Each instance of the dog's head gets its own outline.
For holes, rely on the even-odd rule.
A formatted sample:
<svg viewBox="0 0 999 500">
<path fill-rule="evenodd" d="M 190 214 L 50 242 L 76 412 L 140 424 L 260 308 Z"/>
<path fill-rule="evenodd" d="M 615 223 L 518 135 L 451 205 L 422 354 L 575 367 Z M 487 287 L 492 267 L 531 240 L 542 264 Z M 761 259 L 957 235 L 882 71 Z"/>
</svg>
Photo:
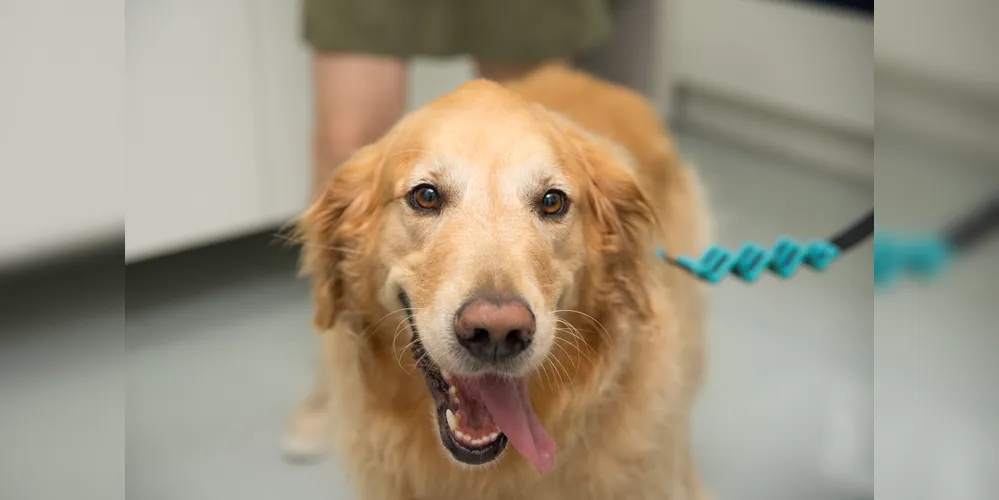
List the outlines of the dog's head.
<svg viewBox="0 0 999 500">
<path fill-rule="evenodd" d="M 546 363 L 566 329 L 560 327 L 559 310 L 626 304 L 639 311 L 644 307 L 640 288 L 642 264 L 650 253 L 651 210 L 623 151 L 496 84 L 477 80 L 406 117 L 378 142 L 360 150 L 339 168 L 328 188 L 301 221 L 306 241 L 306 270 L 314 276 L 317 327 L 329 330 L 341 314 L 350 315 L 369 325 L 394 311 L 407 310 L 414 352 L 436 402 L 441 440 L 454 457 L 465 464 L 482 464 L 496 459 L 509 441 L 541 470 L 551 466 L 555 445 L 534 416 L 525 381 Z"/>
</svg>

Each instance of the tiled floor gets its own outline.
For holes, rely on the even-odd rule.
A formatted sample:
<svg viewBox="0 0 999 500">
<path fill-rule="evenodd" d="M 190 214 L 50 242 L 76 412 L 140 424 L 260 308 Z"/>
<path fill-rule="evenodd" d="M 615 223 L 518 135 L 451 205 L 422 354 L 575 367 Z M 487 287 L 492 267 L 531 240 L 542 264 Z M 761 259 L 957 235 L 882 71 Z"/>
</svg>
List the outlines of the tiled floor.
<svg viewBox="0 0 999 500">
<path fill-rule="evenodd" d="M 40 311 L 25 312 L 15 341 L 3 350 L 0 376 L 0 445 L 21 455 L 5 453 L 0 471 L 0 497 L 16 499 L 109 498 L 107 491 L 138 500 L 355 499 L 334 461 L 312 466 L 291 466 L 279 457 L 279 437 L 286 415 L 309 385 L 316 341 L 309 328 L 311 306 L 305 284 L 294 277 L 295 252 L 267 244 L 267 239 L 251 239 L 145 264 L 128 269 L 126 394 L 124 413 L 109 393 L 92 394 L 93 377 L 111 383 L 121 374 L 110 356 L 122 354 L 80 335 L 85 331 L 119 331 L 104 325 L 115 317 L 88 318 L 82 305 L 39 324 Z M 712 374 L 696 413 L 695 442 L 707 480 L 719 500 L 859 500 L 872 497 L 872 323 L 871 251 L 869 245 L 849 255 L 825 275 L 805 273 L 788 283 L 770 279 L 751 287 L 732 280 L 715 288 L 710 331 Z M 766 241 L 785 233 L 805 238 L 828 235 L 864 213 L 873 204 L 873 189 L 828 178 L 774 159 L 698 138 L 681 137 L 682 150 L 699 165 L 711 193 L 721 242 L 734 245 L 746 239 Z M 60 345 L 59 357 L 50 354 L 54 369 L 23 362 L 31 352 L 43 351 Z M 36 472 L 48 460 L 67 473 L 63 481 Z M 76 408 L 84 408 L 72 427 L 59 427 Z M 101 482 L 102 472 L 112 472 L 111 482 Z M 110 453 L 124 445 L 125 457 Z M 75 271 L 85 281 L 90 269 Z M 69 383 L 56 372 L 73 375 Z"/>
</svg>

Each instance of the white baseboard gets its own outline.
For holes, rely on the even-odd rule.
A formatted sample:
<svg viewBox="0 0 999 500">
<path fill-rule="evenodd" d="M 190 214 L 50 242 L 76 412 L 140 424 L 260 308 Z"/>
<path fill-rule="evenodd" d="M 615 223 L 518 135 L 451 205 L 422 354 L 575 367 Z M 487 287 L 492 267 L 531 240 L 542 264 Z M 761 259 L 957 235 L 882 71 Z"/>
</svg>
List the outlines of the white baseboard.
<svg viewBox="0 0 999 500">
<path fill-rule="evenodd" d="M 908 136 L 944 153 L 970 159 L 994 163 L 999 170 L 999 94 L 979 91 L 950 82 L 935 80 L 903 68 L 880 63 L 877 67 L 875 113 L 879 129 L 889 128 L 895 133 Z"/>
<path fill-rule="evenodd" d="M 787 115 L 721 95 L 698 89 L 679 87 L 674 119 L 678 127 L 704 132 L 735 142 L 783 156 L 800 163 L 830 173 L 866 183 L 872 182 L 874 177 L 874 150 L 872 137 L 834 129 L 801 118 Z"/>
</svg>

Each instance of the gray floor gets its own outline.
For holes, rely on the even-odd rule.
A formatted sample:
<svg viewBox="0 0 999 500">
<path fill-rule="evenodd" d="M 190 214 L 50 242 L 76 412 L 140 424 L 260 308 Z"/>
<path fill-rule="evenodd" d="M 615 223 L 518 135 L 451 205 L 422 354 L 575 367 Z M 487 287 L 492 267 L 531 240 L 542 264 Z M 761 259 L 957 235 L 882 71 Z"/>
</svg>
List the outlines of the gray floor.
<svg viewBox="0 0 999 500">
<path fill-rule="evenodd" d="M 313 466 L 292 466 L 280 460 L 279 435 L 287 414 L 309 384 L 316 340 L 309 330 L 310 305 L 305 284 L 294 277 L 295 252 L 258 237 L 128 268 L 126 305 L 121 303 L 120 281 L 94 282 L 99 264 L 78 265 L 56 275 L 57 282 L 32 296 L 5 295 L 4 345 L 0 357 L 0 499 L 123 498 L 139 500 L 300 499 L 355 499 L 335 461 Z M 715 288 L 710 333 L 712 372 L 696 414 L 695 442 L 706 477 L 718 500 L 872 499 L 874 462 L 873 439 L 877 424 L 872 399 L 879 373 L 874 372 L 872 358 L 902 339 L 875 345 L 870 246 L 846 257 L 829 274 L 804 274 L 788 283 L 769 279 L 750 287 L 733 280 Z M 803 237 L 826 235 L 866 211 L 874 201 L 872 189 L 821 176 L 774 159 L 698 138 L 681 137 L 682 150 L 698 164 L 709 187 L 717 216 L 720 242 L 734 245 L 746 239 L 768 241 L 784 232 Z M 127 322 L 127 353 L 122 352 L 124 328 L 120 321 L 123 308 Z M 945 497 L 910 495 L 893 498 L 926 499 Z M 971 493 L 955 500 L 985 498 Z"/>
<path fill-rule="evenodd" d="M 935 286 L 900 286 L 889 294 L 880 294 L 874 308 L 875 407 L 874 416 L 876 490 L 878 498 L 905 500 L 984 500 L 997 498 L 999 482 L 999 393 L 995 385 L 999 378 L 999 234 L 995 233 L 988 242 L 967 255 Z M 877 214 L 880 227 L 917 230 L 942 224 L 999 192 L 999 164 L 977 161 L 945 153 L 879 131 L 877 147 Z"/>
</svg>

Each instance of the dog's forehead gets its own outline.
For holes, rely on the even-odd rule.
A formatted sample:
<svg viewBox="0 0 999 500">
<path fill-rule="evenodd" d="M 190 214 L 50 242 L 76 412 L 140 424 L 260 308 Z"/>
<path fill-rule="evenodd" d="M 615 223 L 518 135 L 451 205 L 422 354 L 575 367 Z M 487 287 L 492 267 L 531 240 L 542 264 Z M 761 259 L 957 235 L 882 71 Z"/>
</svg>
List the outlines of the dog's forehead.
<svg viewBox="0 0 999 500">
<path fill-rule="evenodd" d="M 486 118 L 476 113 L 457 113 L 437 122 L 435 127 L 423 130 L 421 143 L 416 147 L 420 152 L 411 174 L 416 177 L 446 177 L 463 184 L 478 178 L 499 181 L 558 175 L 559 165 L 552 143 L 547 135 L 538 130 L 538 125 L 520 116 L 504 120 L 499 117 Z"/>
<path fill-rule="evenodd" d="M 405 140 L 395 144 L 397 148 L 414 152 L 406 180 L 409 184 L 430 181 L 441 182 L 466 191 L 497 187 L 509 194 L 537 189 L 538 184 L 557 182 L 565 177 L 558 132 L 548 114 L 538 107 L 496 83 L 478 80 L 464 85 L 457 90 L 427 105 L 408 117 L 400 129 Z"/>
</svg>

